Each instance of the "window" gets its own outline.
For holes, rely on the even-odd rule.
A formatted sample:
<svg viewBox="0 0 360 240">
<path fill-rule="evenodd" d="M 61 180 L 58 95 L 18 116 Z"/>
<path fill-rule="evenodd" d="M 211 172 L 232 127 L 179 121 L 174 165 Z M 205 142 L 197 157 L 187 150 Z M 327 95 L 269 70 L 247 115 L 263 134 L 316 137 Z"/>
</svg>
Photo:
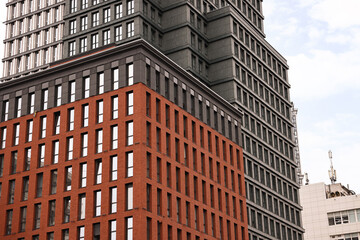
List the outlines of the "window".
<svg viewBox="0 0 360 240">
<path fill-rule="evenodd" d="M 116 187 L 112 187 L 111 189 L 110 187 L 111 201 L 110 213 L 116 213 L 117 211 L 117 189 Z"/>
<path fill-rule="evenodd" d="M 112 76 L 113 90 L 115 90 L 119 88 L 119 70 L 118 68 L 114 68 L 113 70 L 112 68 Z"/>
<path fill-rule="evenodd" d="M 70 88 L 69 86 L 70 90 L 69 88 L 69 95 L 70 93 L 69 98 L 70 102 L 74 102 L 75 100 L 76 83 L 75 81 L 71 81 L 70 83 L 69 81 Z"/>
<path fill-rule="evenodd" d="M 122 3 L 121 3 L 115 6 L 115 17 L 116 19 L 121 18 L 123 14 L 123 10 Z"/>
<path fill-rule="evenodd" d="M 97 82 L 98 90 L 98 94 L 100 94 L 104 93 L 104 73 L 99 73 L 98 76 Z"/>
<path fill-rule="evenodd" d="M 127 217 L 126 220 L 126 240 L 133 240 L 133 217 Z"/>
<path fill-rule="evenodd" d="M 43 100 L 42 110 L 46 110 L 48 107 L 48 89 L 44 89 L 43 91 L 42 89 L 42 102 Z"/>
<path fill-rule="evenodd" d="M 88 7 L 88 0 L 81 0 L 81 9 L 84 9 Z"/>
<path fill-rule="evenodd" d="M 104 9 L 103 16 L 104 20 L 103 22 L 105 23 L 110 22 L 111 18 L 111 15 L 110 8 L 106 9 Z"/>
<path fill-rule="evenodd" d="M 110 236 L 110 240 L 116 240 L 116 220 L 113 220 L 109 221 Z"/>
<path fill-rule="evenodd" d="M 51 183 L 50 194 L 56 194 L 57 190 L 57 169 L 53 170 L 51 172 Z"/>
<path fill-rule="evenodd" d="M 68 131 L 73 131 L 74 129 L 74 124 L 75 112 L 74 108 L 70 109 L 68 111 Z"/>
<path fill-rule="evenodd" d="M 69 240 L 69 229 L 63 229 L 62 232 L 62 240 Z"/>
<path fill-rule="evenodd" d="M 110 158 L 111 162 L 111 181 L 117 180 L 118 175 L 117 170 L 118 172 L 118 159 L 116 155 L 115 156 L 111 156 Z"/>
<path fill-rule="evenodd" d="M 83 80 L 83 96 L 84 98 L 88 98 L 90 95 L 90 77 L 85 77 Z"/>
<path fill-rule="evenodd" d="M 71 20 L 69 24 L 70 24 L 70 35 L 73 34 L 77 33 L 76 32 L 76 20 Z"/>
<path fill-rule="evenodd" d="M 98 129 L 97 131 L 96 129 L 96 153 L 101 153 L 103 150 L 103 131 L 102 129 Z"/>
<path fill-rule="evenodd" d="M 92 16 L 92 26 L 94 27 L 99 25 L 99 12 L 95 13 L 93 13 Z"/>
<path fill-rule="evenodd" d="M 26 207 L 21 207 L 20 210 L 20 232 L 24 232 L 26 227 L 26 221 L 27 211 L 27 207 L 25 206 Z"/>
<path fill-rule="evenodd" d="M 13 145 L 15 146 L 19 144 L 20 128 L 20 124 L 15 124 L 14 127 L 14 136 Z"/>
<path fill-rule="evenodd" d="M 86 157 L 88 154 L 88 133 L 84 133 L 82 134 L 81 135 L 81 155 L 82 157 Z"/>
<path fill-rule="evenodd" d="M 86 187 L 87 171 L 87 163 L 81 163 L 80 166 L 80 186 L 81 188 Z"/>
<path fill-rule="evenodd" d="M 133 92 L 129 92 L 128 94 L 127 92 L 127 115 L 132 115 L 134 111 L 134 102 L 133 98 L 134 96 Z"/>
<path fill-rule="evenodd" d="M 8 128 L 5 127 L 1 128 L 1 143 L 0 147 L 1 149 L 5 149 L 6 145 L 6 141 L 7 129 Z M 32 121 L 31 119 L 29 122 L 28 120 L 28 125 L 31 120 L 31 124 L 32 122 Z M 32 134 L 32 131 L 31 132 Z"/>
<path fill-rule="evenodd" d="M 30 93 L 29 96 L 29 114 L 33 114 L 35 110 L 35 93 Z M 5 106 L 5 112 L 6 114 L 6 104 Z M 5 117 L 7 115 L 4 115 L 4 116 Z"/>
<path fill-rule="evenodd" d="M 53 141 L 53 149 L 52 162 L 53 164 L 57 164 L 59 160 L 59 140 L 55 140 L 57 141 Z"/>
<path fill-rule="evenodd" d="M 31 148 L 30 147 L 25 149 L 24 164 L 24 171 L 26 171 L 30 170 L 31 153 Z M 1 173 L 0 175 L 1 177 Z"/>
<path fill-rule="evenodd" d="M 9 210 L 7 210 L 6 213 L 6 235 L 10 235 L 12 232 L 12 226 L 13 210 L 11 209 Z"/>
<path fill-rule="evenodd" d="M 129 15 L 134 13 L 134 0 L 128 0 L 127 3 L 127 14 Z"/>
<path fill-rule="evenodd" d="M 56 85 L 55 88 L 55 106 L 60 106 L 61 104 L 62 87 L 61 85 L 60 85 Z"/>
<path fill-rule="evenodd" d="M 87 51 L 87 38 L 85 37 L 86 38 L 81 38 L 80 41 L 80 52 L 82 53 L 86 51 Z"/>
<path fill-rule="evenodd" d="M 130 184 L 126 184 L 125 189 L 126 187 L 126 210 L 132 210 L 133 208 L 133 185 L 131 182 Z"/>
<path fill-rule="evenodd" d="M 49 204 L 48 211 L 49 211 L 48 216 L 49 216 L 48 221 L 48 226 L 54 226 L 55 224 L 55 216 L 56 202 L 55 200 L 51 200 L 50 202 L 49 200 Z"/>
<path fill-rule="evenodd" d="M 76 53 L 76 43 L 77 42 L 73 41 L 69 43 L 69 56 L 74 56 Z"/>
<path fill-rule="evenodd" d="M 128 122 L 126 123 L 127 125 L 127 144 L 128 146 L 133 144 L 133 129 L 134 131 L 133 126 L 133 121 Z"/>
<path fill-rule="evenodd" d="M 102 161 L 101 159 L 97 159 L 96 161 L 95 159 L 95 184 L 101 184 L 102 180 Z"/>
<path fill-rule="evenodd" d="M 21 97 L 17 97 L 16 100 L 16 117 L 20 117 L 21 115 L 22 102 L 22 98 Z"/>
<path fill-rule="evenodd" d="M 105 30 L 107 31 L 103 31 L 103 45 L 111 44 L 110 43 L 110 38 L 111 40 L 110 34 L 110 30 Z"/>
<path fill-rule="evenodd" d="M 99 35 L 97 34 L 93 34 L 91 37 L 91 41 L 92 49 L 98 48 L 99 46 Z"/>
<path fill-rule="evenodd" d="M 79 220 L 85 219 L 86 211 L 86 195 L 84 194 L 80 194 L 79 197 L 79 208 L 78 219 L 81 219 Z"/>
<path fill-rule="evenodd" d="M 8 204 L 13 204 L 14 202 L 15 186 L 15 180 L 10 180 L 9 183 L 9 189 L 8 200 Z"/>
<path fill-rule="evenodd" d="M 129 177 L 133 177 L 133 152 L 127 152 L 126 155 L 126 176 Z"/>
<path fill-rule="evenodd" d="M 67 140 L 67 160 L 72 160 L 73 158 L 73 137 L 68 137 Z"/>
<path fill-rule="evenodd" d="M 78 227 L 77 234 L 78 232 L 78 240 L 85 240 L 85 227 L 83 226 L 79 226 L 81 227 Z"/>
<path fill-rule="evenodd" d="M 39 148 L 38 159 L 38 168 L 44 167 L 45 157 L 45 144 L 40 144 L 38 150 Z"/>
<path fill-rule="evenodd" d="M 72 167 L 70 166 L 68 167 L 66 167 L 65 170 L 65 191 L 69 191 L 71 190 L 72 178 Z"/>
<path fill-rule="evenodd" d="M 103 121 L 103 101 L 101 100 L 99 101 L 97 101 L 97 123 L 102 123 Z"/>
<path fill-rule="evenodd" d="M 118 117 L 118 96 L 114 96 L 113 98 L 112 96 L 112 119 L 117 119 Z"/>
<path fill-rule="evenodd" d="M 82 108 L 83 112 L 82 110 L 83 119 L 82 124 L 83 127 L 87 127 L 89 123 L 89 105 L 87 104 L 85 105 L 83 105 Z"/>
<path fill-rule="evenodd" d="M 127 37 L 131 37 L 134 36 L 134 22 L 131 22 L 127 23 Z"/>
<path fill-rule="evenodd" d="M 101 215 L 101 191 L 95 191 L 94 194 L 95 199 L 94 203 L 95 201 L 94 212 L 94 216 L 96 217 Z"/>
<path fill-rule="evenodd" d="M 81 31 L 87 30 L 88 26 L 88 17 L 86 16 L 82 17 L 81 18 Z"/>
<path fill-rule="evenodd" d="M 77 11 L 77 0 L 71 0 L 70 3 L 70 13 L 73 13 Z"/>
<path fill-rule="evenodd" d="M 127 67 L 127 85 L 133 85 L 134 81 L 133 77 L 134 71 L 133 64 L 128 64 Z"/>
<path fill-rule="evenodd" d="M 7 121 L 8 120 L 9 108 L 9 101 L 7 100 L 8 101 L 4 101 L 3 104 L 3 121 Z"/>
<path fill-rule="evenodd" d="M 68 223 L 70 219 L 70 209 L 71 201 L 70 197 L 65 197 L 64 200 L 64 206 L 63 221 L 64 223 Z M 67 237 L 69 233 L 67 231 Z M 67 238 L 65 239 L 70 239 L 68 238 Z"/>
</svg>

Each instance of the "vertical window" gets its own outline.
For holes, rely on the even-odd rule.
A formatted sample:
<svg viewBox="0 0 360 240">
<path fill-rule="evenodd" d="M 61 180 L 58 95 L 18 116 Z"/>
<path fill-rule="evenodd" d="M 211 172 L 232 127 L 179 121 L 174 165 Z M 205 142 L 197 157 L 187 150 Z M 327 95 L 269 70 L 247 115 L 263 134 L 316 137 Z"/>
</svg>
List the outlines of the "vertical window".
<svg viewBox="0 0 360 240">
<path fill-rule="evenodd" d="M 63 229 L 62 232 L 62 240 L 69 240 L 69 229 Z"/>
<path fill-rule="evenodd" d="M 133 177 L 133 152 L 127 152 L 126 155 L 126 162 L 127 160 L 126 167 L 126 176 L 129 177 Z"/>
<path fill-rule="evenodd" d="M 110 43 L 110 30 L 105 30 L 107 31 L 103 31 L 103 45 L 111 44 Z"/>
<path fill-rule="evenodd" d="M 129 92 L 128 94 L 127 92 L 127 115 L 132 115 L 134 111 L 134 107 L 133 92 Z"/>
<path fill-rule="evenodd" d="M 6 141 L 7 129 L 8 128 L 5 127 L 1 128 L 1 143 L 0 147 L 1 149 L 5 149 L 6 145 Z M 32 123 L 32 120 L 31 121 Z"/>
<path fill-rule="evenodd" d="M 8 200 L 8 204 L 13 204 L 14 202 L 15 186 L 15 180 L 10 180 L 9 183 L 9 189 Z"/>
<path fill-rule="evenodd" d="M 100 216 L 101 214 L 101 191 L 99 190 L 100 191 L 95 191 L 94 195 L 95 199 L 94 214 L 95 218 L 96 216 Z"/>
<path fill-rule="evenodd" d="M 81 164 L 80 165 L 80 186 L 81 188 L 86 187 L 87 171 L 87 163 L 83 163 Z"/>
<path fill-rule="evenodd" d="M 26 171 L 30 170 L 31 153 L 31 148 L 30 147 L 25 149 L 24 164 L 24 171 Z M 0 175 L 1 177 L 1 173 Z"/>
<path fill-rule="evenodd" d="M 27 142 L 31 142 L 32 140 L 33 124 L 33 120 L 28 120 L 27 123 Z M 6 138 L 6 131 L 5 132 L 5 140 Z M 4 129 L 6 130 L 6 128 Z M 4 142 L 3 143 L 4 145 Z"/>
<path fill-rule="evenodd" d="M 17 97 L 16 100 L 16 117 L 20 117 L 21 115 L 22 99 L 21 97 Z"/>
<path fill-rule="evenodd" d="M 131 37 L 134 36 L 134 22 L 131 22 L 127 23 L 127 37 Z"/>
<path fill-rule="evenodd" d="M 102 181 L 102 161 L 101 159 L 97 159 L 95 162 L 95 184 L 100 184 Z"/>
<path fill-rule="evenodd" d="M 111 156 L 110 158 L 111 162 L 111 181 L 117 180 L 118 175 L 117 171 L 118 173 L 118 159 L 116 154 L 115 156 Z"/>
<path fill-rule="evenodd" d="M 99 72 L 97 81 L 98 89 L 98 94 L 103 94 L 104 92 L 104 73 L 100 73 Z"/>
<path fill-rule="evenodd" d="M 119 126 L 115 125 L 111 127 L 111 149 L 117 149 L 118 147 L 118 127 Z"/>
<path fill-rule="evenodd" d="M 11 163 L 10 170 L 10 174 L 15 174 L 17 169 L 17 159 L 18 155 L 17 151 L 15 151 L 11 153 Z"/>
<path fill-rule="evenodd" d="M 70 209 L 71 201 L 70 197 L 65 197 L 64 200 L 64 206 L 63 221 L 64 223 L 68 223 L 70 220 Z M 67 231 L 67 237 L 69 233 Z M 69 238 L 65 238 L 67 239 L 69 240 Z"/>
<path fill-rule="evenodd" d="M 82 53 L 86 51 L 87 51 L 87 38 L 85 37 L 83 38 L 81 38 L 80 41 L 80 52 Z"/>
<path fill-rule="evenodd" d="M 77 11 L 77 0 L 71 0 L 70 3 L 70 13 L 73 13 Z"/>
<path fill-rule="evenodd" d="M 44 89 L 43 91 L 42 89 L 42 102 L 43 100 L 42 110 L 46 110 L 48 107 L 48 89 Z"/>
<path fill-rule="evenodd" d="M 69 95 L 70 97 L 69 98 L 70 102 L 74 102 L 75 100 L 75 94 L 76 82 L 74 81 L 72 81 L 68 84 L 70 85 L 69 89 L 70 87 L 69 91 L 70 89 L 69 94 L 71 95 Z"/>
<path fill-rule="evenodd" d="M 43 173 L 40 173 L 36 175 L 36 197 L 38 198 L 42 196 L 43 184 Z"/>
<path fill-rule="evenodd" d="M 68 137 L 67 140 L 67 160 L 72 160 L 73 158 L 73 137 Z"/>
<path fill-rule="evenodd" d="M 9 108 L 9 101 L 4 101 L 3 104 L 3 121 L 7 121 L 8 120 Z"/>
<path fill-rule="evenodd" d="M 54 112 L 54 134 L 56 135 L 60 134 L 60 120 L 61 120 L 60 116 L 60 112 L 56 112 L 55 114 Z"/>
<path fill-rule="evenodd" d="M 53 164 L 57 164 L 59 160 L 59 140 L 55 140 L 57 141 L 53 141 L 53 149 L 52 162 Z"/>
<path fill-rule="evenodd" d="M 97 101 L 97 123 L 102 123 L 103 121 L 103 101 L 101 100 L 99 101 Z"/>
<path fill-rule="evenodd" d="M 92 16 L 92 26 L 94 27 L 99 25 L 99 12 L 95 13 L 93 13 Z"/>
<path fill-rule="evenodd" d="M 115 18 L 117 19 L 122 17 L 123 13 L 122 3 L 121 3 L 115 6 Z"/>
<path fill-rule="evenodd" d="M 72 178 L 72 167 L 70 166 L 71 167 L 66 167 L 65 170 L 65 191 L 69 191 L 71 190 Z"/>
<path fill-rule="evenodd" d="M 126 220 L 126 240 L 133 240 L 133 217 L 127 217 Z"/>
<path fill-rule="evenodd" d="M 70 34 L 72 34 L 76 33 L 76 20 L 72 20 L 71 22 L 70 20 Z"/>
<path fill-rule="evenodd" d="M 83 127 L 87 127 L 89 123 L 89 105 L 87 104 L 85 105 L 83 105 L 82 108 L 82 115 L 83 119 L 82 123 Z"/>
<path fill-rule="evenodd" d="M 98 47 L 99 47 L 99 35 L 97 34 L 93 34 L 91 37 L 92 50 L 93 49 L 94 49 Z"/>
<path fill-rule="evenodd" d="M 42 116 L 40 119 L 41 128 L 40 133 L 40 138 L 45 138 L 46 136 L 46 130 L 47 118 L 46 116 Z"/>
<path fill-rule="evenodd" d="M 113 90 L 115 90 L 119 88 L 119 70 L 118 68 L 114 68 L 113 70 L 112 68 L 112 76 Z"/>
<path fill-rule="evenodd" d="M 127 144 L 128 146 L 133 144 L 133 121 L 129 121 L 131 122 L 127 122 Z"/>
<path fill-rule="evenodd" d="M 133 208 L 133 185 L 132 183 L 125 185 L 126 191 L 126 210 L 132 210 Z"/>
<path fill-rule="evenodd" d="M 22 190 L 22 195 L 21 197 L 23 198 L 20 198 L 24 201 L 27 201 L 28 200 L 29 184 L 29 177 L 27 176 L 28 177 L 23 177 L 23 180 L 22 185 L 23 183 Z M 11 184 L 8 186 L 11 187 Z"/>
<path fill-rule="evenodd" d="M 77 229 L 78 235 L 78 240 L 85 240 L 85 227 L 83 226 L 78 227 L 78 231 Z"/>
<path fill-rule="evenodd" d="M 26 207 L 21 207 L 20 210 L 20 232 L 24 232 L 26 227 L 26 221 L 27 211 L 27 207 L 25 206 Z"/>
<path fill-rule="evenodd" d="M 41 144 L 40 146 L 39 144 L 38 161 L 38 168 L 44 167 L 45 157 L 45 144 Z"/>
<path fill-rule="evenodd" d="M 80 194 L 79 197 L 79 208 L 78 219 L 81 219 L 79 220 L 85 219 L 86 211 L 86 195 L 84 194 Z"/>
<path fill-rule="evenodd" d="M 112 187 L 111 189 L 110 187 L 111 200 L 110 213 L 116 213 L 117 211 L 117 189 L 116 187 Z"/>
<path fill-rule="evenodd" d="M 116 240 L 116 220 L 113 220 L 109 221 L 110 239 L 111 240 Z"/>
<path fill-rule="evenodd" d="M 13 145 L 15 146 L 19 144 L 20 127 L 20 124 L 15 124 L 14 127 L 14 136 Z"/>
<path fill-rule="evenodd" d="M 127 3 L 127 14 L 129 15 L 134 13 L 134 0 L 128 0 Z"/>
<path fill-rule="evenodd" d="M 84 98 L 88 98 L 90 95 L 90 77 L 85 77 L 83 80 L 83 86 L 84 90 L 83 95 Z"/>
<path fill-rule="evenodd" d="M 57 170 L 55 169 L 56 170 L 52 170 L 51 173 L 51 183 L 50 194 L 56 194 L 57 190 Z"/>
<path fill-rule="evenodd" d="M 86 16 L 82 17 L 81 18 L 81 31 L 87 30 L 88 26 L 88 17 Z"/>
<path fill-rule="evenodd" d="M 111 14 L 110 9 L 109 7 L 108 9 L 104 9 L 103 13 L 104 21 L 102 22 L 106 23 L 110 21 L 111 19 L 111 17 L 110 12 Z"/>
<path fill-rule="evenodd" d="M 48 216 L 49 216 L 48 221 L 48 226 L 54 226 L 55 224 L 55 216 L 56 202 L 55 200 L 51 200 L 50 202 L 49 200 L 49 204 L 48 211 L 49 211 Z"/>
<path fill-rule="evenodd" d="M 88 154 L 88 133 L 83 133 L 81 136 L 81 155 L 82 157 L 86 157 Z"/>
<path fill-rule="evenodd" d="M 134 82 L 133 79 L 134 81 L 133 77 L 134 71 L 133 64 L 128 64 L 127 67 L 127 85 L 133 85 Z"/>
<path fill-rule="evenodd" d="M 122 40 L 122 26 L 119 26 L 115 27 L 115 41 L 119 41 Z"/>
<path fill-rule="evenodd" d="M 96 153 L 101 153 L 103 150 L 103 131 L 102 129 L 98 129 L 97 131 L 96 129 Z"/>
<path fill-rule="evenodd" d="M 72 42 L 70 42 L 69 45 L 69 56 L 74 56 L 76 52 L 76 42 L 74 41 Z"/>
<path fill-rule="evenodd" d="M 6 235 L 10 235 L 12 232 L 12 226 L 13 210 L 11 209 L 9 210 L 7 210 L 6 213 Z"/>
<path fill-rule="evenodd" d="M 56 85 L 55 88 L 55 106 L 60 106 L 61 104 L 62 88 L 62 86 L 60 85 Z"/>
<path fill-rule="evenodd" d="M 117 119 L 118 117 L 118 96 L 114 96 L 113 98 L 112 96 L 112 119 Z"/>
</svg>

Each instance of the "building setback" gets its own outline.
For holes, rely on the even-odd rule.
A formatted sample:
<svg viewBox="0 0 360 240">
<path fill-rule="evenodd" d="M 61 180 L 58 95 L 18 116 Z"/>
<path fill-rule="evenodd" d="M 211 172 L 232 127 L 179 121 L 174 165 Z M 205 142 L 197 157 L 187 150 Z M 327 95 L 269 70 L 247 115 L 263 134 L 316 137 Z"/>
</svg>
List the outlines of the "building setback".
<svg viewBox="0 0 360 240">
<path fill-rule="evenodd" d="M 14 82 L 31 76 L 44 69 L 51 70 L 71 61 L 94 58 L 103 51 L 108 52 L 142 39 L 166 56 L 162 61 L 176 63 L 173 67 L 180 68 L 194 76 L 188 81 L 206 86 L 212 90 L 207 99 L 210 105 L 205 102 L 203 110 L 209 117 L 194 116 L 222 134 L 227 131 L 229 119 L 218 110 L 220 102 L 211 107 L 210 100 L 215 96 L 221 96 L 222 104 L 231 104 L 236 111 L 228 116 L 232 119 L 237 119 L 238 128 L 242 129 L 238 142 L 244 149 L 243 160 L 244 164 L 249 238 L 254 240 L 269 239 L 302 239 L 303 230 L 301 226 L 300 206 L 298 201 L 297 164 L 294 157 L 295 144 L 291 116 L 292 105 L 289 94 L 290 85 L 287 76 L 287 62 L 265 39 L 261 0 L 217 1 L 198 0 L 194 1 L 176 0 L 163 1 L 129 0 L 118 1 L 112 0 L 79 0 L 53 1 L 49 0 L 47 5 L 56 4 L 63 6 L 62 17 L 63 30 L 61 39 L 62 61 L 48 62 L 40 62 L 41 68 L 34 68 L 32 64 L 27 68 L 7 67 L 16 65 L 15 57 L 7 56 L 2 82 Z M 179 97 L 172 99 L 165 96 L 166 77 L 158 79 L 156 74 L 151 74 L 145 85 L 154 90 L 158 89 L 161 95 L 180 107 L 185 96 L 182 92 L 183 86 L 178 85 Z M 62 76 L 63 93 L 66 98 L 69 88 L 79 90 L 81 84 L 71 85 L 72 79 Z M 10 25 L 18 26 L 24 17 L 16 15 L 7 21 L 7 34 L 11 35 L 13 31 Z M 6 4 L 10 12 L 21 7 L 21 1 L 12 1 Z M 0 99 L 6 103 L 8 97 L 10 109 L 14 106 L 15 97 L 3 95 Z M 96 80 L 92 80 L 90 87 L 90 93 L 96 95 Z M 104 86 L 114 77 L 105 74 Z M 191 104 L 192 98 L 186 97 L 184 101 L 186 105 Z M 26 96 L 21 102 L 26 107 L 29 100 Z M 126 74 L 126 69 L 119 69 L 120 74 Z M 143 80 L 147 77 L 146 72 L 141 72 Z M 56 91 L 49 88 L 49 97 Z M 76 94 L 76 101 L 84 97 Z M 10 45 L 11 39 L 6 38 L 5 42 Z M 33 54 L 36 49 L 30 49 L 29 53 Z M 1 104 L 2 109 L 6 109 L 6 104 Z M 24 0 L 25 5 L 32 1 Z"/>
</svg>

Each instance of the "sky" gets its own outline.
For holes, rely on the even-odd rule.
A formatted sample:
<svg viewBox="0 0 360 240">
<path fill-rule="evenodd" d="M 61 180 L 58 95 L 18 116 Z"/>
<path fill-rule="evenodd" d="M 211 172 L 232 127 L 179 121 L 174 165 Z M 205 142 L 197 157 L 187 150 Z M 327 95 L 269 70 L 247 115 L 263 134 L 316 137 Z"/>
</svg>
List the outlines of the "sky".
<svg viewBox="0 0 360 240">
<path fill-rule="evenodd" d="M 345 185 L 349 184 L 351 189 L 360 194 L 360 183 L 359 179 L 360 161 L 357 156 L 360 149 L 360 108 L 360 75 L 360 22 L 358 15 L 360 0 L 347 0 L 345 5 L 344 1 L 334 0 L 264 0 L 263 7 L 265 19 L 264 25 L 267 41 L 277 49 L 288 61 L 290 67 L 289 76 L 289 81 L 291 85 L 291 98 L 298 110 L 298 129 L 302 170 L 308 174 L 310 183 L 324 182 L 329 183 L 328 171 L 330 164 L 327 151 L 332 150 L 334 166 L 337 171 L 338 181 Z M 6 7 L 0 7 L 0 22 L 4 22 L 6 17 Z M 5 33 L 4 25 L 0 24 L 0 40 L 3 40 Z M 0 47 L 0 59 L 4 56 L 3 47 Z M 0 62 L 0 70 L 1 76 L 3 68 Z"/>
</svg>

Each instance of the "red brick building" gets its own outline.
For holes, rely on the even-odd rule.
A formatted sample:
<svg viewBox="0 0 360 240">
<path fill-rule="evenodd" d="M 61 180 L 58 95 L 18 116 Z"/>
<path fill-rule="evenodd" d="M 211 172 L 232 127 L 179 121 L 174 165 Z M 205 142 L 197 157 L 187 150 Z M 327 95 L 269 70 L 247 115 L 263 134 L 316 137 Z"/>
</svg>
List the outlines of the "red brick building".
<svg viewBox="0 0 360 240">
<path fill-rule="evenodd" d="M 140 40 L 92 55 L 83 56 L 70 62 L 58 63 L 51 69 L 24 77 L 19 81 L 5 83 L 0 91 L 2 118 L 0 125 L 0 191 L 0 235 L 2 239 L 177 239 L 248 239 L 243 160 L 240 126 L 240 112 L 148 44 Z"/>
</svg>

